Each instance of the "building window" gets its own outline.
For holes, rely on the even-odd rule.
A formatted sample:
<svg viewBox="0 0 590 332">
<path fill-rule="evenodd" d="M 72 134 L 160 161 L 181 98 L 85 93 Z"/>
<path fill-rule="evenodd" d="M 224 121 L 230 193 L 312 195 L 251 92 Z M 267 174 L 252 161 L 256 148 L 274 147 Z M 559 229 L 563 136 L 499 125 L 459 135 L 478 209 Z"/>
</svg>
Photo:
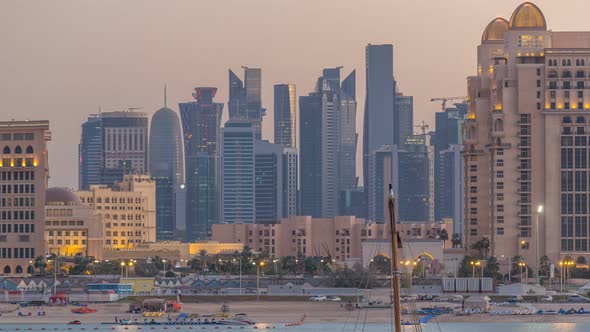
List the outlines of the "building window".
<svg viewBox="0 0 590 332">
<path fill-rule="evenodd" d="M 496 208 L 496 212 L 501 213 L 505 212 L 504 211 L 504 205 L 497 205 Z"/>
<path fill-rule="evenodd" d="M 470 229 L 470 235 L 473 236 L 477 236 L 477 229 Z"/>
<path fill-rule="evenodd" d="M 504 235 L 504 228 L 497 228 L 497 235 Z"/>
</svg>

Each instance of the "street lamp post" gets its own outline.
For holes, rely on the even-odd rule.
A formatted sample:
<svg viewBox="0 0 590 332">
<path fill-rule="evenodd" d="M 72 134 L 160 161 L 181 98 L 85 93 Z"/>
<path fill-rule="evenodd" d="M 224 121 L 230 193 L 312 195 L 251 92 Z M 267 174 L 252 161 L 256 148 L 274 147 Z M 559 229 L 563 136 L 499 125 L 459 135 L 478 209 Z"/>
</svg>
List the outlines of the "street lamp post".
<svg viewBox="0 0 590 332">
<path fill-rule="evenodd" d="M 475 270 L 477 266 L 478 268 L 481 264 L 480 261 L 471 261 L 470 264 L 472 267 L 472 276 L 475 277 Z M 482 267 L 482 278 L 483 276 L 483 265 Z"/>
<path fill-rule="evenodd" d="M 535 227 L 535 270 L 536 284 L 538 285 L 540 284 L 539 267 L 539 260 L 540 262 L 539 253 L 539 215 L 544 212 L 543 211 L 543 205 L 539 205 L 537 208 Z"/>
<path fill-rule="evenodd" d="M 258 263 L 255 263 L 257 268 L 257 277 L 256 281 L 257 285 L 257 300 L 259 300 L 260 290 L 259 284 L 260 276 L 260 267 L 263 267 L 264 265 L 264 261 L 262 261 Z"/>
<path fill-rule="evenodd" d="M 525 273 L 524 269 L 526 268 L 526 263 L 524 261 L 520 261 L 518 264 L 520 268 L 520 277 L 521 281 L 520 281 L 522 284 L 523 275 L 525 275 Z M 524 283 L 528 283 L 527 277 L 525 276 Z M 527 269 L 527 275 L 528 273 L 528 267 Z"/>
</svg>

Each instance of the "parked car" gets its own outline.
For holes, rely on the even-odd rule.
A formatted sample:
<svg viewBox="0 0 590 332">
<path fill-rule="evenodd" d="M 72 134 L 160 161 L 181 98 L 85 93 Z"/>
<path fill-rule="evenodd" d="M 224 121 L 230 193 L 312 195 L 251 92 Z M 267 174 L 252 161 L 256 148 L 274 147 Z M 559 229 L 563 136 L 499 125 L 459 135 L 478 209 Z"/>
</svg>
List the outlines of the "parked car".
<svg viewBox="0 0 590 332">
<path fill-rule="evenodd" d="M 327 297 L 325 296 L 313 296 L 309 298 L 308 301 L 318 302 L 327 301 Z"/>
<path fill-rule="evenodd" d="M 402 296 L 401 299 L 402 302 L 408 302 L 415 301 L 419 298 L 417 296 L 413 295 L 405 295 L 407 296 Z"/>
<path fill-rule="evenodd" d="M 568 297 L 568 302 L 583 303 L 588 302 L 590 301 L 586 298 L 579 295 L 572 295 Z"/>
<path fill-rule="evenodd" d="M 551 302 L 553 301 L 553 297 L 550 295 L 546 295 L 544 296 L 539 300 L 542 302 Z"/>
<path fill-rule="evenodd" d="M 515 302 L 521 302 L 523 301 L 523 297 L 519 295 L 516 296 L 512 296 L 506 301 L 514 303 Z"/>
<path fill-rule="evenodd" d="M 337 302 L 339 302 L 343 300 L 340 297 L 336 296 L 327 296 L 326 299 L 326 301 Z"/>
</svg>

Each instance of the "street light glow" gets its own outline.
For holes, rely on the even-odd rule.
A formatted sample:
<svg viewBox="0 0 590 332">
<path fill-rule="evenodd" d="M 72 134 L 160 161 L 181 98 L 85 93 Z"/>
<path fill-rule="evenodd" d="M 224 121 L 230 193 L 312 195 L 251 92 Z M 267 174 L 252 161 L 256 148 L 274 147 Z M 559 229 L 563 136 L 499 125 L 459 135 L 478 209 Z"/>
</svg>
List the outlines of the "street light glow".
<svg viewBox="0 0 590 332">
<path fill-rule="evenodd" d="M 537 213 L 543 213 L 543 209 L 544 209 L 543 205 L 539 205 L 537 209 Z"/>
</svg>

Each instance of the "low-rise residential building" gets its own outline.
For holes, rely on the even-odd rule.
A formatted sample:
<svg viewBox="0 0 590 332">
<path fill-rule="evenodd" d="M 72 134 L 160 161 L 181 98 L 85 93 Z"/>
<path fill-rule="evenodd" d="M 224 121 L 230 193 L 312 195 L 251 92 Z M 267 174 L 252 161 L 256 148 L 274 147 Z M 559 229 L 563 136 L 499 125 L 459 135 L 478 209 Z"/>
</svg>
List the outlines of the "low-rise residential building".
<svg viewBox="0 0 590 332">
<path fill-rule="evenodd" d="M 82 205 L 92 207 L 98 217 L 102 218 L 104 225 L 104 248 L 120 249 L 129 248 L 156 241 L 155 190 L 155 182 L 147 175 L 132 175 L 125 175 L 123 181 L 117 183 L 111 188 L 102 185 L 90 186 L 89 190 L 75 192 L 80 198 Z"/>
<path fill-rule="evenodd" d="M 284 219 L 279 223 L 273 224 L 214 224 L 212 230 L 212 240 L 227 243 L 242 243 L 257 252 L 266 252 L 270 255 L 276 257 L 305 255 L 303 256 L 326 256 L 340 261 L 353 260 L 362 258 L 362 242 L 366 240 L 385 239 L 389 238 L 389 224 L 368 223 L 363 219 L 352 216 L 340 216 L 332 218 L 313 218 L 309 216 L 297 216 Z M 407 223 L 399 224 L 399 230 L 403 239 L 437 239 L 442 230 L 446 230 L 450 237 L 453 226 L 452 220 L 448 219 L 443 222 L 427 223 Z"/>
<path fill-rule="evenodd" d="M 94 211 L 92 207 L 82 205 L 81 200 L 75 193 L 66 188 L 49 188 L 46 192 L 45 242 L 47 247 L 48 252 L 60 256 L 74 256 L 78 254 L 97 259 L 102 259 L 103 237 L 103 224 L 101 219 Z"/>
</svg>

